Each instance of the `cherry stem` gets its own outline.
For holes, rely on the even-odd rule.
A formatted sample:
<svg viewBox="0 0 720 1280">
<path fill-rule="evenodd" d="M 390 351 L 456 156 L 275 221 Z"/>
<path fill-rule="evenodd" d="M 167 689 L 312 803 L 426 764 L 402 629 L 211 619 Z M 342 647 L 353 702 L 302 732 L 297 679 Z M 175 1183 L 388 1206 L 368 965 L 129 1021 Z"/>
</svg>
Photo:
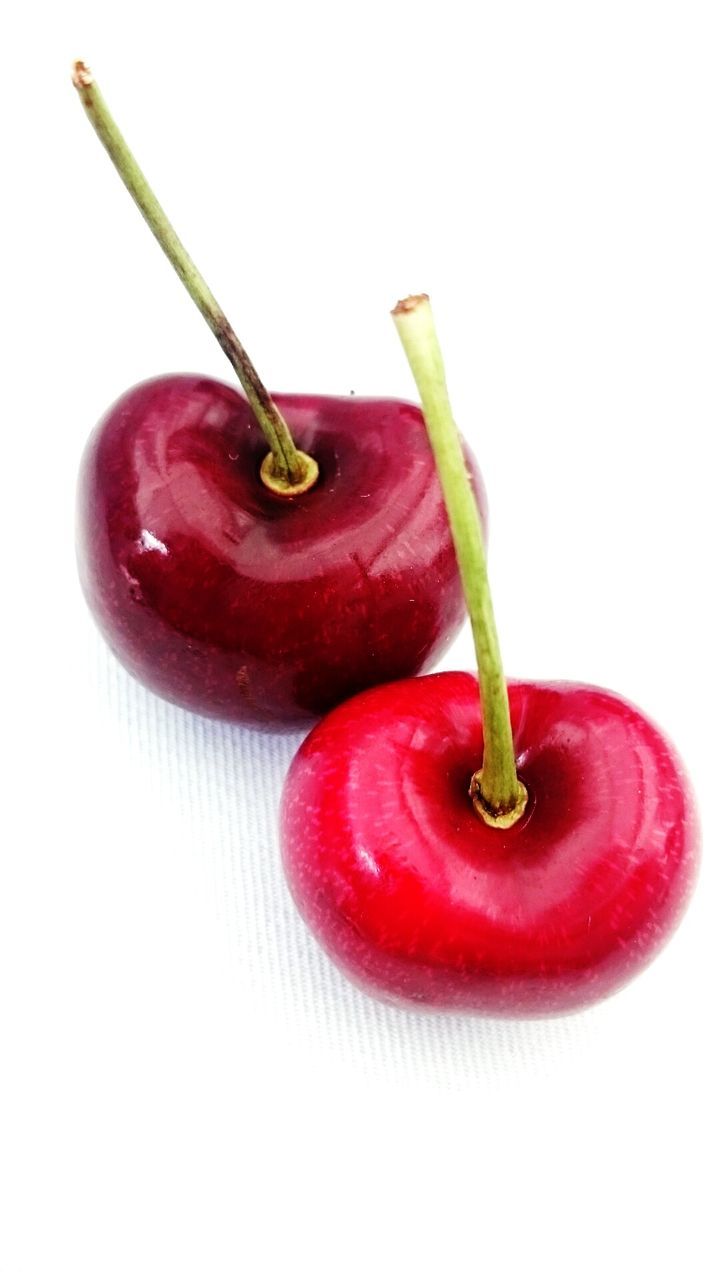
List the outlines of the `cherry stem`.
<svg viewBox="0 0 720 1280">
<path fill-rule="evenodd" d="M 92 73 L 82 61 L 74 64 L 73 82 L 88 117 L 123 182 L 186 289 L 214 334 L 236 373 L 271 451 L 262 468 L 261 475 L 266 486 L 285 497 L 306 491 L 313 485 L 318 475 L 317 463 L 296 448 L 286 422 L 261 381 L 253 364 L 216 299 L 178 237 L 133 156 L 114 120 L 96 84 Z"/>
<path fill-rule="evenodd" d="M 517 775 L 507 688 L 502 665 L 491 596 L 481 524 L 459 436 L 450 405 L 443 360 L 428 295 L 411 296 L 398 303 L 392 314 L 420 396 L 426 424 L 443 492 L 473 634 L 479 677 L 483 722 L 484 746 L 482 767 L 473 777 L 470 789 L 475 809 L 490 826 L 510 827 L 522 814 L 528 795 Z"/>
</svg>

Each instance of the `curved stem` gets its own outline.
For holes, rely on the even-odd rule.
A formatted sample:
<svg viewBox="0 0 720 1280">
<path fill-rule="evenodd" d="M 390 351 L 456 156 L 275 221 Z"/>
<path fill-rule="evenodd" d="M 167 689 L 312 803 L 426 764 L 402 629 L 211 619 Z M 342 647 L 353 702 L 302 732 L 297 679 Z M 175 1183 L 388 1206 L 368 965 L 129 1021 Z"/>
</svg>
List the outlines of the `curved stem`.
<svg viewBox="0 0 720 1280">
<path fill-rule="evenodd" d="M 178 237 L 139 167 L 115 122 L 89 70 L 83 62 L 75 62 L 73 82 L 88 117 L 121 178 L 158 242 L 231 363 L 242 385 L 254 414 L 271 450 L 273 467 L 265 467 L 263 478 L 267 486 L 286 494 L 302 492 L 309 488 L 317 477 L 317 465 L 296 447 L 287 425 L 263 384 L 250 358 L 234 332 L 222 309 Z"/>
<path fill-rule="evenodd" d="M 428 295 L 419 295 L 399 301 L 392 314 L 420 395 L 426 424 L 441 483 L 472 629 L 479 674 L 483 718 L 484 748 L 482 769 L 472 777 L 471 792 L 476 809 L 490 825 L 509 826 L 521 816 L 528 796 L 517 775 L 506 681 L 503 671 L 491 597 L 480 520 L 448 394 L 443 361 Z"/>
</svg>

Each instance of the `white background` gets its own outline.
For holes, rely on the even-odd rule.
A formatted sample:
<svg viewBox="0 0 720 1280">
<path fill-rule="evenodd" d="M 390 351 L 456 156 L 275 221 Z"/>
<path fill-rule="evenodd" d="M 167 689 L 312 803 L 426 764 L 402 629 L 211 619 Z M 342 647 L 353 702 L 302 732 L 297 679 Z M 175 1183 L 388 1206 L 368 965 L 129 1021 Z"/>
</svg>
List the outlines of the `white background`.
<svg viewBox="0 0 720 1280">
<path fill-rule="evenodd" d="M 322 4 L 133 3 L 12 6 L 3 29 L 2 502 L 3 848 L 0 866 L 0 1160 L 5 1180 L 0 1268 L 7 1280 L 275 1277 L 711 1277 L 720 1261 L 709 1217 L 717 1202 L 718 631 L 717 626 L 720 205 L 718 186 L 718 28 L 716 4 L 644 0 Z M 79 453 L 92 424 L 123 388 L 152 373 L 181 369 L 233 377 L 110 168 L 69 86 L 69 64 L 85 56 L 154 185 L 270 385 L 276 389 L 413 395 L 388 308 L 409 290 L 432 293 L 458 421 L 478 453 L 491 497 L 491 570 L 507 669 L 516 676 L 574 678 L 611 686 L 645 707 L 674 736 L 697 786 L 705 830 L 705 869 L 692 907 L 673 943 L 646 975 L 601 1008 L 550 1023 L 511 1023 L 397 1013 L 360 995 L 333 970 L 298 920 L 281 879 L 275 825 L 277 797 L 298 737 L 266 736 L 199 720 L 144 693 L 110 659 L 80 601 L 72 556 L 73 488 Z M 470 664 L 467 634 L 444 665 Z"/>
</svg>

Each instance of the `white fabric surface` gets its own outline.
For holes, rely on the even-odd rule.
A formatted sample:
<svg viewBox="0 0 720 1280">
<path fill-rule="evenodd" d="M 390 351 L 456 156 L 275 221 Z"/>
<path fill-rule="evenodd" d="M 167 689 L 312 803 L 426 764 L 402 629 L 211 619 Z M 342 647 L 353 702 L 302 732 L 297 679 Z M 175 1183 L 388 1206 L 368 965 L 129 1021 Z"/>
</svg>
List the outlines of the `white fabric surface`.
<svg viewBox="0 0 720 1280">
<path fill-rule="evenodd" d="M 98 6 L 76 1 L 10 10 L 2 94 L 5 175 L 2 478 L 3 837 L 0 864 L 0 1135 L 0 1272 L 10 1280 L 292 1277 L 566 1277 L 717 1276 L 717 767 L 717 303 L 720 287 L 715 5 L 637 0 L 430 6 L 399 0 L 350 9 L 322 3 Z M 101 155 L 68 85 L 67 65 L 87 56 L 168 207 L 270 383 L 287 389 L 413 395 L 387 309 L 411 288 L 433 293 L 458 420 L 480 456 L 491 505 L 491 570 L 507 671 L 523 677 L 589 679 L 633 697 L 675 737 L 698 789 L 705 831 L 705 866 L 694 904 L 675 940 L 648 973 L 608 1004 L 569 1019 L 516 1023 L 398 1012 L 363 996 L 337 973 L 299 921 L 282 880 L 276 834 L 276 802 L 297 737 L 263 735 L 201 720 L 158 701 L 124 675 L 95 633 L 74 581 L 72 492 L 79 453 L 90 426 L 123 388 L 157 371 L 186 368 L 228 378 L 226 366 Z M 472 661 L 466 634 L 447 664 Z"/>
</svg>

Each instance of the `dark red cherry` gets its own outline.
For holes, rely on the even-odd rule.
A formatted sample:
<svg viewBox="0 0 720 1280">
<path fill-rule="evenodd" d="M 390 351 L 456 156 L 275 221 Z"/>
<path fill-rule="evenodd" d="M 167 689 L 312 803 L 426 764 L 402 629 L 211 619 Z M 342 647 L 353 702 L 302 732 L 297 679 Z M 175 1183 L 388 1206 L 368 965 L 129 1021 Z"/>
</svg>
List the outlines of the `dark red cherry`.
<svg viewBox="0 0 720 1280">
<path fill-rule="evenodd" d="M 695 875 L 698 837 L 694 806 L 681 765 L 670 743 L 639 710 L 615 695 L 596 688 L 567 684 L 510 683 L 509 690 L 518 774 L 529 794 L 524 816 L 506 831 L 488 826 L 474 810 L 467 792 L 484 748 L 476 678 L 450 672 L 370 690 L 334 711 L 312 731 L 293 762 L 281 802 L 284 867 L 297 905 L 315 935 L 339 966 L 366 990 L 394 1002 L 437 1009 L 529 1016 L 563 1013 L 606 997 L 638 973 L 668 939 L 686 904 Z"/>
<path fill-rule="evenodd" d="M 203 714 L 259 724 L 304 721 L 369 685 L 417 672 L 437 659 L 460 624 L 463 614 L 458 570 L 442 495 L 418 408 L 397 401 L 268 394 L 248 354 L 171 225 L 118 128 L 86 63 L 76 62 L 72 79 L 88 118 L 155 237 L 232 364 L 247 397 L 212 379 L 188 375 L 162 377 L 132 389 L 109 411 L 92 436 L 82 462 L 79 486 L 78 558 L 84 593 L 107 641 L 127 668 L 159 694 Z"/>
<path fill-rule="evenodd" d="M 223 384 L 200 376 L 167 376 L 139 385 L 121 397 L 95 429 L 82 460 L 79 484 L 78 555 L 82 586 L 91 609 L 110 646 L 129 671 L 157 693 L 196 712 L 243 722 L 293 722 L 317 715 L 367 686 L 408 676 L 434 664 L 456 632 L 465 614 L 458 571 L 438 478 L 419 408 L 393 400 L 284 395 L 273 397 L 297 444 L 319 464 L 319 481 L 306 494 L 282 499 L 268 490 L 258 476 L 268 447 L 242 394 Z M 473 467 L 474 484 L 484 513 L 482 483 Z"/>
</svg>

